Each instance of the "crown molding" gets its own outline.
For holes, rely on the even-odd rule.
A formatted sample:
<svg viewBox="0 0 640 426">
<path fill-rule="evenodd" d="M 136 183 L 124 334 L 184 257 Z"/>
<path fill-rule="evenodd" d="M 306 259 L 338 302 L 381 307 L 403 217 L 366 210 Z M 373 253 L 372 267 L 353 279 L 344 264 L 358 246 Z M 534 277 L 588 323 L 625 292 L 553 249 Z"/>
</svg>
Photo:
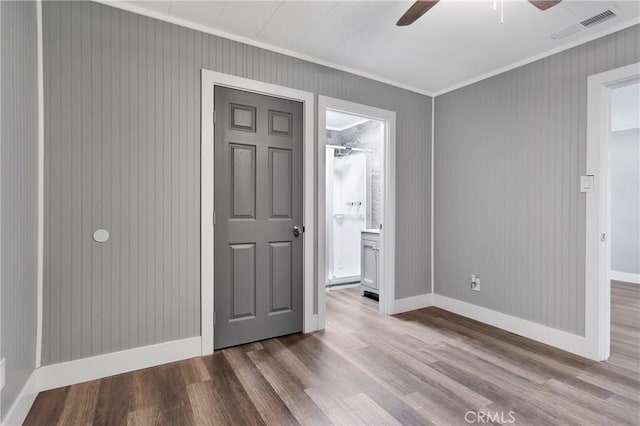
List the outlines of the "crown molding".
<svg viewBox="0 0 640 426">
<path fill-rule="evenodd" d="M 298 59 L 335 69 L 382 83 L 426 96 L 433 97 L 433 93 L 422 89 L 359 70 L 337 64 L 311 56 L 245 37 L 237 35 L 183 19 L 170 15 L 150 10 L 124 1 L 116 0 L 90 0 L 94 2 L 144 16 L 216 36 L 288 56 Z"/>
<path fill-rule="evenodd" d="M 517 68 L 575 47 L 639 24 L 640 18 L 636 17 L 622 22 L 616 25 L 594 32 L 579 37 L 570 42 L 527 58 L 493 70 L 437 91 L 431 91 L 419 88 L 353 68 L 348 67 L 280 47 L 199 24 L 167 14 L 151 10 L 120 0 L 91 0 L 91 1 L 162 21 L 252 46 L 331 68 L 426 96 L 433 97 L 439 96 Z"/>
<path fill-rule="evenodd" d="M 434 98 L 464 87 L 523 66 L 539 60 L 576 47 L 636 25 L 640 23 L 640 18 L 636 17 L 631 19 L 624 21 L 617 25 L 579 37 L 569 43 L 543 52 L 520 61 L 515 62 L 511 64 L 477 76 L 468 80 L 453 85 L 439 91 L 433 93 Z"/>
</svg>

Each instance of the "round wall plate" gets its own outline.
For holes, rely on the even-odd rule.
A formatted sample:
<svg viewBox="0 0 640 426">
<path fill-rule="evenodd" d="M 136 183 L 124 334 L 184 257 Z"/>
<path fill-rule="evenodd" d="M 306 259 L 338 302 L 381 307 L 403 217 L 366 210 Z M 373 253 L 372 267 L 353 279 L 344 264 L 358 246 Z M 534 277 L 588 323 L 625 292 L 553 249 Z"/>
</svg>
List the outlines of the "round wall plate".
<svg viewBox="0 0 640 426">
<path fill-rule="evenodd" d="M 93 237 L 93 238 L 96 242 L 101 243 L 106 242 L 109 238 L 109 233 L 107 230 L 103 229 L 99 229 L 94 232 Z"/>
</svg>

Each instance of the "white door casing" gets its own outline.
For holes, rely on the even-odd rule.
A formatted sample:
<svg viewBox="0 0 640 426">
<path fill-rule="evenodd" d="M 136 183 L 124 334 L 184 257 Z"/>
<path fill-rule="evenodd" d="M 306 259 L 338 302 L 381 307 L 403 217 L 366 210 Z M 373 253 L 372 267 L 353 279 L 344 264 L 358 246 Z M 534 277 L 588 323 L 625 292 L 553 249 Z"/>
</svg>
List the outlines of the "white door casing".
<svg viewBox="0 0 640 426">
<path fill-rule="evenodd" d="M 303 332 L 309 332 L 322 328 L 318 313 L 314 313 L 314 263 L 315 258 L 314 244 L 315 236 L 314 232 L 315 226 L 314 216 L 315 206 L 314 168 L 315 164 L 314 133 L 314 94 L 312 93 L 204 69 L 201 72 L 201 255 L 201 321 L 202 355 L 213 354 L 214 330 L 214 268 L 213 264 L 214 248 L 214 181 L 215 177 L 214 164 L 214 86 L 220 86 L 303 102 L 303 181 L 304 225 L 306 230 L 304 234 L 304 264 L 303 281 L 304 295 Z M 320 297 L 320 288 L 324 291 L 324 286 L 318 286 L 317 301 Z"/>
<path fill-rule="evenodd" d="M 395 112 L 343 100 L 320 95 L 318 99 L 318 234 L 318 287 L 324 288 L 327 279 L 326 256 L 326 166 L 325 162 L 326 138 L 325 134 L 327 109 L 382 121 L 385 129 L 383 173 L 384 178 L 383 191 L 383 197 L 382 230 L 380 238 L 380 252 L 379 309 L 382 314 L 393 314 L 395 297 L 395 148 L 396 116 Z M 321 290 L 318 301 L 318 313 L 319 329 L 324 328 L 325 320 L 325 293 Z"/>
<path fill-rule="evenodd" d="M 588 81 L 587 106 L 587 154 L 586 174 L 594 176 L 593 190 L 586 193 L 586 218 L 585 287 L 585 338 L 589 354 L 593 359 L 602 360 L 608 359 L 610 352 L 610 280 L 609 276 L 610 264 L 610 221 L 608 208 L 609 204 L 608 136 L 610 117 L 610 88 L 624 82 L 640 78 L 640 62 L 589 76 Z"/>
</svg>

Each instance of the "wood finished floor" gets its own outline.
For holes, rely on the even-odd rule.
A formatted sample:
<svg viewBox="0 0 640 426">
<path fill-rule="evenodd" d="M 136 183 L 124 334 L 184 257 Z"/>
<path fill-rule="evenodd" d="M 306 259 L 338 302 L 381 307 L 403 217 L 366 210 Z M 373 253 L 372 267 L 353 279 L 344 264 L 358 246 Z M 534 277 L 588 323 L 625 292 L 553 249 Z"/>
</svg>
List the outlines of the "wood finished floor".
<svg viewBox="0 0 640 426">
<path fill-rule="evenodd" d="M 637 286 L 614 283 L 612 287 L 612 356 L 607 362 L 596 363 L 435 308 L 424 309 L 391 317 L 379 316 L 375 301 L 360 296 L 357 288 L 328 292 L 326 331 L 305 335 L 297 334 L 223 350 L 216 354 L 44 392 L 39 395 L 26 420 L 26 425 L 109 425 L 266 424 L 273 425 L 306 424 L 419 424 L 464 425 L 468 409 L 496 413 L 514 411 L 515 424 L 593 424 L 597 425 L 640 424 L 640 292 Z"/>
</svg>

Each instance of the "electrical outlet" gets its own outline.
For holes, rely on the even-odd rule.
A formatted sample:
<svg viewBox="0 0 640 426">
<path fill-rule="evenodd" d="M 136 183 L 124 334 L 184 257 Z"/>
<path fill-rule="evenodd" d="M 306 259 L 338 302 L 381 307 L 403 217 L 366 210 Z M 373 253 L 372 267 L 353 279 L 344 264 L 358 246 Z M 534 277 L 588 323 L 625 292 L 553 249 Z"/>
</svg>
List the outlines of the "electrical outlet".
<svg viewBox="0 0 640 426">
<path fill-rule="evenodd" d="M 5 366 L 6 362 L 4 361 L 7 359 L 3 358 L 4 359 L 0 360 L 0 390 L 2 390 L 4 388 L 5 384 Z"/>
<path fill-rule="evenodd" d="M 471 276 L 471 290 L 479 292 L 480 290 L 480 279 L 477 275 L 473 274 Z"/>
</svg>

